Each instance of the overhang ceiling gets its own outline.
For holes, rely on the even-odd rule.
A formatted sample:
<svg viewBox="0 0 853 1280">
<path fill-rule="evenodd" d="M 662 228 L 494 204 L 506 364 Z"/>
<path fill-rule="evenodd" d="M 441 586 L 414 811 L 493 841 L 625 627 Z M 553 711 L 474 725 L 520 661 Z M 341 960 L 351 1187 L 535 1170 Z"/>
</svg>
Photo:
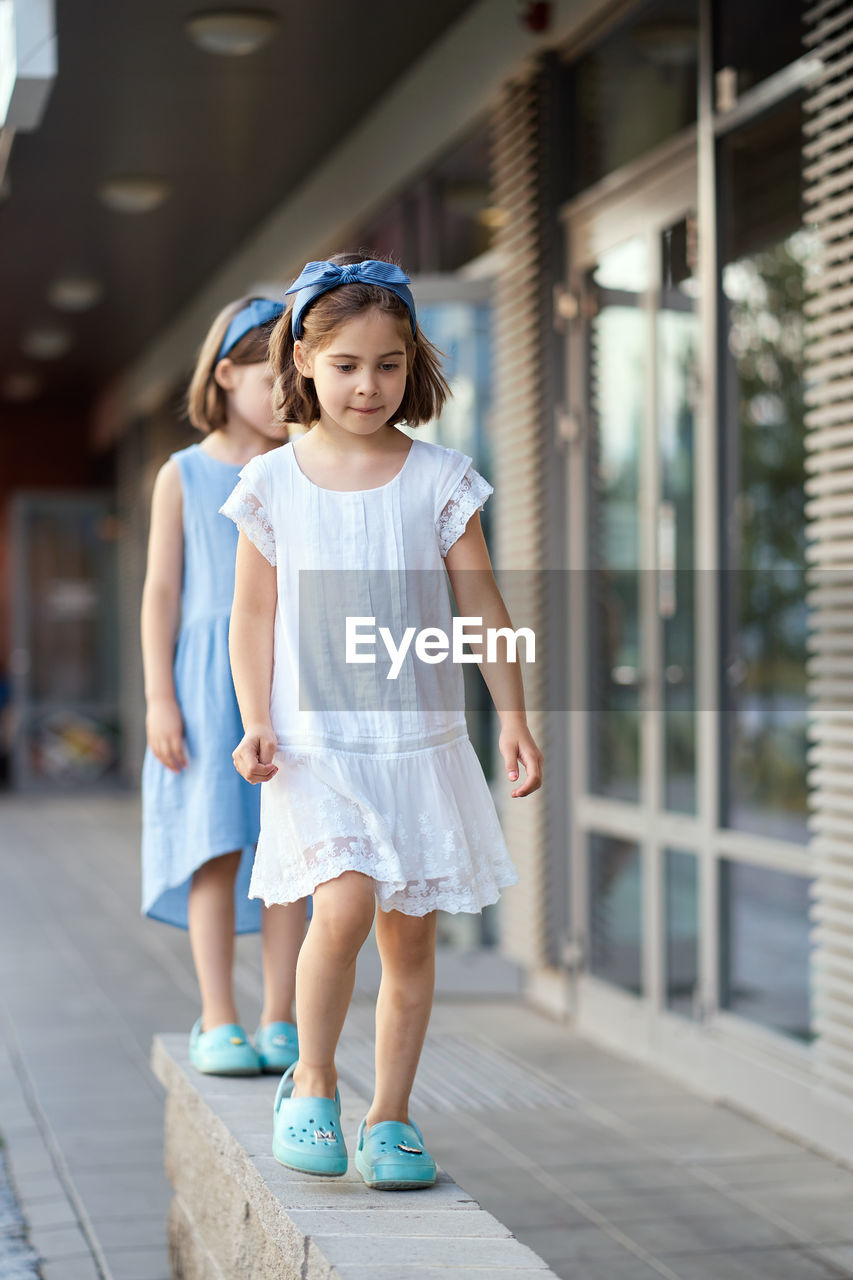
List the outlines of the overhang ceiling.
<svg viewBox="0 0 853 1280">
<path fill-rule="evenodd" d="M 475 0 L 430 0 L 429 4 L 376 0 L 359 4 L 333 0 L 263 0 L 281 21 L 269 47 L 243 58 L 216 56 L 197 49 L 184 32 L 185 18 L 208 6 L 178 0 L 63 0 L 57 4 L 58 76 L 39 130 L 15 137 L 7 173 L 8 193 L 0 206 L 0 393 L 11 377 L 34 371 L 44 383 L 40 403 L 83 407 L 156 336 L 206 280 L 385 92 Z M 170 195 L 158 209 L 142 214 L 122 214 L 105 207 L 96 191 L 106 178 L 131 174 L 162 176 L 170 185 Z M 93 277 L 103 285 L 103 299 L 86 312 L 63 314 L 47 300 L 52 281 L 68 275 Z M 37 361 L 22 352 L 21 339 L 28 330 L 58 325 L 71 331 L 72 346 L 61 359 Z"/>
</svg>

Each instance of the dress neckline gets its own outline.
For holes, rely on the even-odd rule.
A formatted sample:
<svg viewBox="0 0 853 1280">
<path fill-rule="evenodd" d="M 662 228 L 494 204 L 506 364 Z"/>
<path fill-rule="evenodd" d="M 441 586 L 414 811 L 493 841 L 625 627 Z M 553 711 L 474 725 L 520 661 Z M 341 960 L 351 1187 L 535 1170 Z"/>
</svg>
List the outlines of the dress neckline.
<svg viewBox="0 0 853 1280">
<path fill-rule="evenodd" d="M 300 466 L 295 454 L 294 442 L 290 442 L 284 447 L 289 447 L 294 468 L 305 483 L 321 492 L 338 495 L 361 495 L 369 493 L 377 493 L 389 489 L 398 482 L 409 464 L 410 459 L 419 441 L 412 439 L 407 453 L 402 465 L 396 474 L 384 484 L 365 489 L 349 490 L 341 490 L 331 489 L 318 485 L 307 476 Z"/>
<path fill-rule="evenodd" d="M 204 457 L 210 461 L 234 471 L 239 471 L 244 464 L 234 464 L 218 458 L 203 449 L 201 443 L 196 443 L 193 447 Z"/>
</svg>

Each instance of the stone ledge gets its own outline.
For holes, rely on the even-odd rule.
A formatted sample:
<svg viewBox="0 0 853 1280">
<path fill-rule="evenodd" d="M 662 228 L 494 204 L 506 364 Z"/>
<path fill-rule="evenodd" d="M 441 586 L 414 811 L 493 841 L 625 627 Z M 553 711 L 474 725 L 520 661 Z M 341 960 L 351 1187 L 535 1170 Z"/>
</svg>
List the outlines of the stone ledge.
<svg viewBox="0 0 853 1280">
<path fill-rule="evenodd" d="M 408 1280 L 442 1276 L 441 1280 L 469 1280 L 485 1274 L 510 1280 L 544 1280 L 555 1275 L 544 1262 L 443 1172 L 431 1190 L 387 1193 L 367 1189 L 354 1167 L 341 1179 L 313 1178 L 282 1167 L 270 1155 L 272 1104 L 277 1083 L 276 1076 L 242 1079 L 202 1076 L 189 1066 L 184 1035 L 155 1036 L 152 1051 L 152 1069 L 167 1091 L 164 1158 L 174 1194 L 169 1221 L 169 1244 L 174 1280 L 336 1280 Z M 351 1155 L 357 1128 L 368 1104 L 347 1088 L 343 1100 L 342 1121 Z"/>
</svg>

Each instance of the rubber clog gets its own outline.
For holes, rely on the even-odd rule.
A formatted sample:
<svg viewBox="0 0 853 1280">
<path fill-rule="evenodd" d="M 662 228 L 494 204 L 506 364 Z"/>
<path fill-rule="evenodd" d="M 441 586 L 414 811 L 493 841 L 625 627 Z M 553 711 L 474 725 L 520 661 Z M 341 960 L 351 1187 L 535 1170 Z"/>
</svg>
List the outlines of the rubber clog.
<svg viewBox="0 0 853 1280">
<path fill-rule="evenodd" d="M 294 1063 L 284 1075 L 279 1084 L 274 1103 L 273 1128 L 273 1155 L 280 1164 L 297 1171 L 322 1176 L 337 1177 L 346 1173 L 348 1162 L 347 1152 L 340 1124 L 340 1097 L 336 1088 L 335 1100 L 324 1097 L 292 1097 Z"/>
<path fill-rule="evenodd" d="M 202 1031 L 202 1019 L 198 1018 L 190 1033 L 189 1048 L 190 1062 L 200 1073 L 229 1076 L 255 1076 L 261 1073 L 260 1058 L 248 1038 L 244 1029 L 237 1024 L 223 1024 L 207 1032 Z"/>
<path fill-rule="evenodd" d="M 378 1122 L 365 1131 L 366 1117 L 359 1128 L 355 1161 L 358 1170 L 366 1184 L 373 1189 L 393 1191 L 418 1189 L 431 1187 L 436 1181 L 436 1164 L 425 1148 L 421 1133 L 416 1123 Z"/>
<path fill-rule="evenodd" d="M 298 1042 L 297 1029 L 294 1024 L 281 1021 L 276 1021 L 264 1027 L 258 1027 L 254 1037 L 254 1045 L 260 1059 L 261 1071 L 269 1073 L 282 1073 L 295 1063 L 298 1057 Z"/>
</svg>

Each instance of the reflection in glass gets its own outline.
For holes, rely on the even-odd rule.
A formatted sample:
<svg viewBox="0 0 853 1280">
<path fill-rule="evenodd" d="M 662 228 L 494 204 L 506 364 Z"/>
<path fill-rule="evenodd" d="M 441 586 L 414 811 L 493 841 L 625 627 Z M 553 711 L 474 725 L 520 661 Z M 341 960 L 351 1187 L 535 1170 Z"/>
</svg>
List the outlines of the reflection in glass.
<svg viewBox="0 0 853 1280">
<path fill-rule="evenodd" d="M 721 1000 L 723 1008 L 800 1039 L 810 1039 L 809 962 L 809 880 L 805 877 L 742 863 L 724 861 L 721 865 Z"/>
<path fill-rule="evenodd" d="M 95 703 L 115 700 L 117 685 L 117 652 L 105 601 L 113 606 L 113 544 L 103 534 L 108 522 L 103 507 L 98 504 L 47 502 L 39 506 L 38 500 L 26 505 L 26 575 L 30 608 L 27 620 L 26 647 L 30 655 L 29 690 L 32 699 L 44 704 Z"/>
<path fill-rule="evenodd" d="M 697 1016 L 699 933 L 698 870 L 696 856 L 691 853 L 668 849 L 664 853 L 665 902 L 665 987 L 667 1008 L 686 1017 L 693 1018 Z"/>
<path fill-rule="evenodd" d="M 639 457 L 648 378 L 646 324 L 642 292 L 648 281 L 648 256 L 645 241 L 637 238 L 606 253 L 586 279 L 587 304 L 594 313 L 589 326 L 588 367 L 590 442 L 588 557 L 589 617 L 590 734 L 589 789 L 625 800 L 638 800 L 640 781 L 640 657 L 638 552 L 639 540 Z"/>
<path fill-rule="evenodd" d="M 758 4 L 744 4 L 742 0 L 713 0 L 715 70 L 730 68 L 736 72 L 736 91 L 739 96 L 762 80 L 799 58 L 803 51 L 803 0 L 773 0 L 772 20 L 768 20 L 768 9 Z"/>
<path fill-rule="evenodd" d="M 13 613 L 18 658 L 13 692 L 16 730 L 13 765 L 16 784 L 22 787 L 50 785 L 76 786 L 115 776 L 118 762 L 118 650 L 116 630 L 116 523 L 105 498 L 20 495 L 15 504 L 13 555 L 18 566 Z"/>
<path fill-rule="evenodd" d="M 670 810 L 689 813 L 696 811 L 694 517 L 694 405 L 697 394 L 698 366 L 698 318 L 694 312 L 697 292 L 695 218 L 692 214 L 662 232 L 662 277 L 656 323 L 658 380 L 658 434 L 661 500 L 658 512 L 658 610 L 662 621 L 663 661 L 664 806 Z"/>
<path fill-rule="evenodd" d="M 806 665 L 803 310 L 807 278 L 817 259 L 813 235 L 800 229 L 799 161 L 799 109 L 790 107 L 728 140 L 723 154 L 730 208 L 725 223 L 723 290 L 728 339 L 725 409 L 725 487 L 726 572 L 722 579 L 722 614 L 725 627 L 723 690 L 723 816 L 727 825 L 794 841 L 806 841 Z"/>
<path fill-rule="evenodd" d="M 472 457 L 475 467 L 488 479 L 493 473 L 489 440 L 485 427 L 491 404 L 492 376 L 491 306 L 488 302 L 452 300 L 419 304 L 418 318 L 421 329 L 443 354 L 443 369 L 452 393 L 439 418 L 416 429 L 403 428 L 414 438 L 419 437 L 440 445 L 456 449 Z M 491 780 L 494 774 L 495 715 L 492 702 L 479 670 L 467 664 L 462 667 L 465 690 L 466 718 L 471 739 L 487 778 Z M 490 542 L 492 503 L 487 503 L 480 515 L 486 541 Z"/>
<path fill-rule="evenodd" d="M 492 477 L 491 455 L 485 425 L 491 405 L 492 375 L 491 306 L 487 301 L 452 300 L 418 303 L 418 318 L 421 329 L 443 354 L 443 369 L 452 393 L 439 419 L 407 433 L 455 449 L 472 457 L 475 467 L 487 477 Z M 494 779 L 497 719 L 488 689 L 478 668 L 465 664 L 462 669 L 464 683 L 466 720 L 470 738 L 488 780 Z M 464 949 L 496 945 L 499 938 L 499 904 L 485 907 L 480 915 L 438 913 L 437 944 Z M 487 542 L 492 518 L 490 502 L 480 513 Z M 364 242 L 375 243 L 369 236 Z"/>
<path fill-rule="evenodd" d="M 638 845 L 611 836 L 594 834 L 589 837 L 589 904 L 590 972 L 637 995 L 641 992 L 642 941 L 641 892 L 641 863 Z"/>
<path fill-rule="evenodd" d="M 569 72 L 572 97 L 571 134 L 574 146 L 571 169 L 574 192 L 580 191 L 688 127 L 696 118 L 698 46 L 698 0 L 649 0 L 634 6 L 629 16 L 572 65 Z"/>
</svg>

